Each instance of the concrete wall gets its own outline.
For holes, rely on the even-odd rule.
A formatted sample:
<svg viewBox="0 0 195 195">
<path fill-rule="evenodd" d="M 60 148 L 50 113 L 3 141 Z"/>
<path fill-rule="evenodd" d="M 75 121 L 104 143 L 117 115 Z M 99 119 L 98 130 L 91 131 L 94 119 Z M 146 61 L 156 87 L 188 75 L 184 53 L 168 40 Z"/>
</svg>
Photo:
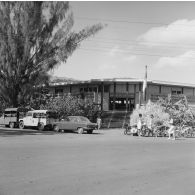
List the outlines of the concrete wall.
<svg viewBox="0 0 195 195">
<path fill-rule="evenodd" d="M 49 90 L 49 94 L 55 94 L 55 88 L 50 88 Z"/>
<path fill-rule="evenodd" d="M 70 86 L 66 86 L 62 89 L 64 89 L 64 93 L 69 93 L 70 91 Z"/>
<path fill-rule="evenodd" d="M 167 86 L 161 86 L 161 94 L 171 94 L 171 87 Z"/>
<path fill-rule="evenodd" d="M 194 92 L 193 88 L 183 88 L 183 93 L 188 96 L 189 95 L 190 96 L 194 96 Z"/>
<path fill-rule="evenodd" d="M 134 93 L 134 84 L 129 84 L 129 88 L 128 92 L 130 93 Z"/>
<path fill-rule="evenodd" d="M 158 85 L 148 85 L 147 89 L 147 93 L 150 94 L 159 94 L 160 88 L 159 90 L 160 86 Z"/>
<path fill-rule="evenodd" d="M 103 110 L 108 111 L 109 109 L 109 93 L 104 92 L 106 93 L 104 93 L 103 104 Z"/>
<path fill-rule="evenodd" d="M 80 91 L 80 86 L 76 86 L 76 84 L 74 87 L 74 84 L 71 88 L 71 93 L 79 93 Z"/>
<path fill-rule="evenodd" d="M 135 90 L 136 88 L 135 95 L 135 107 L 138 103 L 139 105 L 139 95 L 141 99 L 142 100 L 142 85 L 141 88 L 141 94 L 139 94 L 139 90 L 140 90 L 139 84 L 136 84 Z M 141 95 L 141 96 L 140 96 L 140 95 Z"/>
<path fill-rule="evenodd" d="M 126 85 L 127 87 L 126 83 L 122 84 L 116 84 L 116 93 L 126 93 L 127 92 L 126 89 Z M 134 93 L 134 84 L 129 84 L 128 87 L 128 92 L 130 93 Z M 110 87 L 110 92 L 113 93 L 114 91 L 114 84 L 111 84 Z"/>
<path fill-rule="evenodd" d="M 127 92 L 126 89 L 126 83 L 122 84 L 116 84 L 116 93 L 126 93 Z"/>
<path fill-rule="evenodd" d="M 114 84 L 111 84 L 110 87 L 110 92 L 113 93 L 114 93 Z"/>
</svg>

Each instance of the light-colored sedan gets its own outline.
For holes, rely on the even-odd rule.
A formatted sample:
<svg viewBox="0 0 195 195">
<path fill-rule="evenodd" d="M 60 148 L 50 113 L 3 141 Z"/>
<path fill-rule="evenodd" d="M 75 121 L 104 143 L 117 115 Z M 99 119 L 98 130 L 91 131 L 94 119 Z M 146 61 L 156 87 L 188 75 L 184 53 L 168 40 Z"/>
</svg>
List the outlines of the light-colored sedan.
<svg viewBox="0 0 195 195">
<path fill-rule="evenodd" d="M 91 121 L 87 118 L 82 116 L 68 116 L 67 118 L 63 119 L 62 120 L 58 122 L 54 122 L 53 125 L 53 130 L 57 132 L 67 130 L 77 131 L 80 135 L 81 134 L 85 131 L 89 134 L 92 134 L 94 129 L 98 128 L 96 123 L 89 122 Z"/>
</svg>

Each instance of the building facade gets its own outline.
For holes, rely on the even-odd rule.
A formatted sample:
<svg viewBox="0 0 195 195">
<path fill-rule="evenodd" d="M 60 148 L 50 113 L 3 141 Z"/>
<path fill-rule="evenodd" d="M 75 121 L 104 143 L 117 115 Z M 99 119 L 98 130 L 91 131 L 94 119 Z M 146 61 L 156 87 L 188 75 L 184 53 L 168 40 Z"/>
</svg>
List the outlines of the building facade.
<svg viewBox="0 0 195 195">
<path fill-rule="evenodd" d="M 187 98 L 188 102 L 190 106 L 195 107 L 195 85 L 191 84 L 180 83 L 160 81 L 147 80 L 146 97 L 143 101 L 143 85 L 144 79 L 133 79 L 127 78 L 123 79 L 117 78 L 112 79 L 94 79 L 86 81 L 80 81 L 64 82 L 54 83 L 50 84 L 49 91 L 50 94 L 56 96 L 62 96 L 66 94 L 78 95 L 82 98 L 92 98 L 94 103 L 103 111 L 119 110 L 120 111 L 131 111 L 138 105 L 146 103 L 149 100 L 154 102 L 158 100 L 159 97 L 166 97 L 171 94 L 176 100 L 179 95 L 184 94 Z"/>
</svg>

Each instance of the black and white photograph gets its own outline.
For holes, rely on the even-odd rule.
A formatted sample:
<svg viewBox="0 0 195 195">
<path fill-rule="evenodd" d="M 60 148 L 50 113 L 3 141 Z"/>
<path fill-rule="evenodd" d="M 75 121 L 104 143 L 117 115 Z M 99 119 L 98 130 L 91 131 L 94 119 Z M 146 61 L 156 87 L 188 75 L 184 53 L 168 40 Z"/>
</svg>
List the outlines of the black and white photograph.
<svg viewBox="0 0 195 195">
<path fill-rule="evenodd" d="M 195 178 L 195 1 L 0 1 L 0 195 L 195 195 L 195 190 L 194 182 Z"/>
</svg>

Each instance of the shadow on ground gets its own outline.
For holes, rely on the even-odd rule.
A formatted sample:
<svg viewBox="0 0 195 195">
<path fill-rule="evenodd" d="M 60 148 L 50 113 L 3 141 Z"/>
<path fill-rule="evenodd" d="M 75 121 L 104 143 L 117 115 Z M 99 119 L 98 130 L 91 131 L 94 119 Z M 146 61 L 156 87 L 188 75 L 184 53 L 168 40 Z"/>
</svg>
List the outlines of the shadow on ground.
<svg viewBox="0 0 195 195">
<path fill-rule="evenodd" d="M 31 129 L 26 130 L 16 129 L 0 129 L 0 137 L 11 137 L 15 136 L 30 135 L 48 135 L 63 134 L 77 134 L 77 132 L 66 130 L 65 132 L 61 132 L 47 131 L 29 130 Z M 92 136 L 93 134 L 97 135 L 101 133 L 93 132 Z M 85 132 L 84 134 L 86 134 Z"/>
<path fill-rule="evenodd" d="M 17 130 L 0 129 L 0 137 L 10 137 L 15 136 L 30 135 L 53 135 L 57 133 L 50 131 L 44 131 L 28 130 L 21 130 L 15 129 Z"/>
</svg>

